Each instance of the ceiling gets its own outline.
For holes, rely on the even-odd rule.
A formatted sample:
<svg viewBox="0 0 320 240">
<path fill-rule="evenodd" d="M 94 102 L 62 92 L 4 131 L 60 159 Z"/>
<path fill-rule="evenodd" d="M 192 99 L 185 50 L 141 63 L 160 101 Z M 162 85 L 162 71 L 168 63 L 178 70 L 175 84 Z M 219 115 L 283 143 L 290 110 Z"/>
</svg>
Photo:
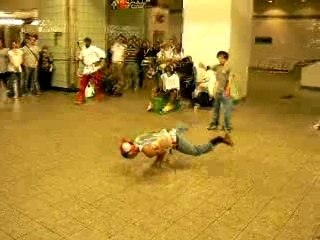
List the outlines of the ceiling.
<svg viewBox="0 0 320 240">
<path fill-rule="evenodd" d="M 25 10 L 29 10 L 38 8 L 38 7 L 40 0 L 4 0 L 0 0 L 0 11 L 8 11 Z"/>
<path fill-rule="evenodd" d="M 298 14 L 305 15 L 303 14 L 310 15 L 320 15 L 320 0 L 254 0 L 254 13 L 257 14 L 262 14 L 273 11 L 278 11 L 278 13 L 282 12 L 283 14 L 290 15 L 294 15 Z"/>
</svg>

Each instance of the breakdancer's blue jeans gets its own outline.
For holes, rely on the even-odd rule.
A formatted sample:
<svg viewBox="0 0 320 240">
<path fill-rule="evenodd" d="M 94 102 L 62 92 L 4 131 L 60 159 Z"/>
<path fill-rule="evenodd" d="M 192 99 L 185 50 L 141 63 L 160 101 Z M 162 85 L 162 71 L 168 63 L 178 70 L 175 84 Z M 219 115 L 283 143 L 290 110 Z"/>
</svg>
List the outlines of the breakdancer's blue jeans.
<svg viewBox="0 0 320 240">
<path fill-rule="evenodd" d="M 184 132 L 188 130 L 188 128 L 186 127 L 179 127 L 176 129 L 177 137 L 177 145 L 176 150 L 182 153 L 187 155 L 198 156 L 209 152 L 213 150 L 214 146 L 214 145 L 209 142 L 205 144 L 200 145 L 196 145 L 188 141 L 183 134 Z"/>
</svg>

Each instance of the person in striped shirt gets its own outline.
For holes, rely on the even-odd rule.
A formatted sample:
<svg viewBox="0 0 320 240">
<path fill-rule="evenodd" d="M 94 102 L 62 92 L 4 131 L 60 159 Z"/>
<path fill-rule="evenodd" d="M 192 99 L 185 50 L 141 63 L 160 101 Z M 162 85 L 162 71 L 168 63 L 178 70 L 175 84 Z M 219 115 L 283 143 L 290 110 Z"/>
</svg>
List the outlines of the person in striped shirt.
<svg viewBox="0 0 320 240">
<path fill-rule="evenodd" d="M 137 54 L 138 54 L 138 49 L 134 43 L 132 38 L 128 40 L 128 44 L 126 49 L 125 52 L 125 77 L 126 85 L 125 89 L 132 88 L 134 88 L 135 92 L 139 87 L 139 70 Z"/>
</svg>

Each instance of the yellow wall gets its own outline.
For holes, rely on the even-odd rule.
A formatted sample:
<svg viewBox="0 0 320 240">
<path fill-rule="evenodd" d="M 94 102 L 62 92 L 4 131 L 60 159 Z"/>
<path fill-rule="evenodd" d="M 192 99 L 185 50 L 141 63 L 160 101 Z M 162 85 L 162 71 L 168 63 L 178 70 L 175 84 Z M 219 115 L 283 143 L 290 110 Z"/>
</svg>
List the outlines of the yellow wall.
<svg viewBox="0 0 320 240">
<path fill-rule="evenodd" d="M 195 62 L 202 62 L 207 65 L 215 63 L 215 56 L 217 51 L 222 50 L 228 51 L 230 46 L 231 16 L 231 0 L 225 0 L 221 1 L 217 0 L 200 0 L 196 1 L 192 0 L 184 0 L 183 15 L 183 34 L 182 38 L 184 51 L 186 55 L 191 55 Z"/>
</svg>

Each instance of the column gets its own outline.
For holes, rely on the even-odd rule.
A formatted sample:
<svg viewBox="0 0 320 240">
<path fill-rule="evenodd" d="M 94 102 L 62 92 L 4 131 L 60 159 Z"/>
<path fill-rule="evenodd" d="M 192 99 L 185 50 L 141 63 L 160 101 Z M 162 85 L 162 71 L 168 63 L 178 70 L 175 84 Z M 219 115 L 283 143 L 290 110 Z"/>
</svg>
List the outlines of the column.
<svg viewBox="0 0 320 240">
<path fill-rule="evenodd" d="M 182 38 L 185 55 L 191 55 L 196 65 L 200 62 L 209 65 L 217 63 L 216 54 L 218 51 L 223 50 L 230 53 L 230 62 L 238 80 L 241 94 L 244 98 L 246 94 L 247 78 L 248 80 L 247 70 L 249 66 L 251 47 L 252 43 L 251 36 L 251 26 L 252 0 L 209 0 L 200 0 L 196 1 L 190 0 L 184 0 L 183 34 Z"/>
<path fill-rule="evenodd" d="M 77 45 L 77 40 L 83 40 L 83 38 L 88 36 L 93 39 L 93 44 L 103 49 L 106 47 L 106 4 L 107 0 L 52 0 L 48 1 L 39 1 L 39 17 L 42 22 L 39 27 L 40 45 L 47 44 L 54 57 L 56 69 L 53 80 L 53 86 L 65 88 L 78 87 L 78 67 L 74 59 L 79 53 L 79 49 Z"/>
<path fill-rule="evenodd" d="M 54 58 L 55 70 L 53 77 L 52 85 L 55 87 L 68 88 L 70 83 L 69 70 L 69 66 L 71 58 L 70 53 L 68 49 L 69 45 L 68 24 L 68 18 L 67 20 L 68 13 L 67 0 L 62 1 L 60 0 L 53 0 L 49 1 L 39 1 L 39 18 L 41 22 L 39 26 L 39 46 L 47 45 L 52 54 Z"/>
</svg>

